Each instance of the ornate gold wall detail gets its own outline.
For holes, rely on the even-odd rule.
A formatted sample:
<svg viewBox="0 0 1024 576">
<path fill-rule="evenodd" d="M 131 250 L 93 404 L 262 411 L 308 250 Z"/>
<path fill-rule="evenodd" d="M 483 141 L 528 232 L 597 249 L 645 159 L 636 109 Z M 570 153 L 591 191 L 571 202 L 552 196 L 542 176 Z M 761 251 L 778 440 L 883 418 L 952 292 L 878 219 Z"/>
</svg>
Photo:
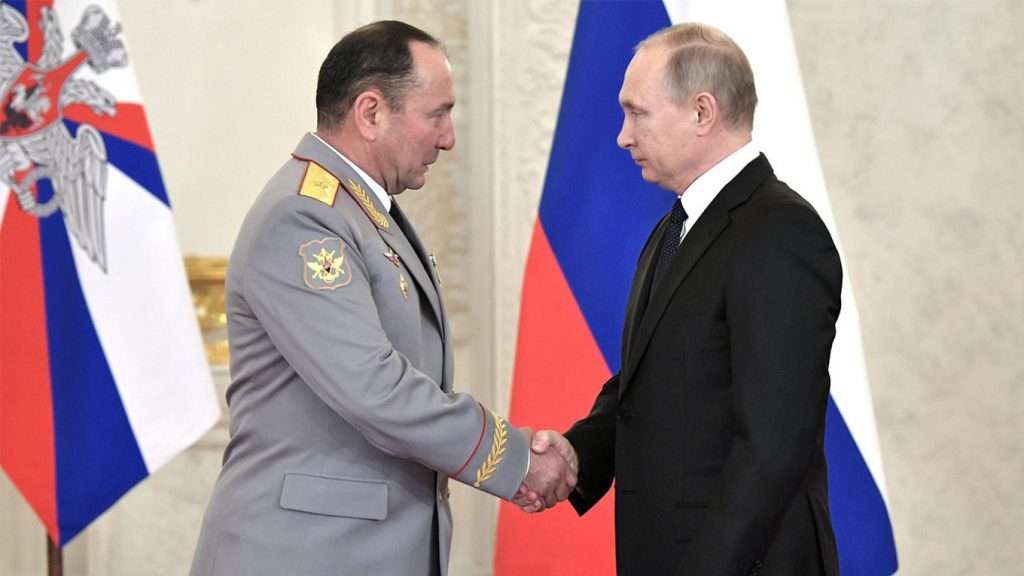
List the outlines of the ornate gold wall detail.
<svg viewBox="0 0 1024 576">
<path fill-rule="evenodd" d="M 203 257 L 191 255 L 185 257 L 185 266 L 192 294 L 193 301 L 200 327 L 208 360 L 212 365 L 226 365 L 229 359 L 227 335 L 227 322 L 224 295 L 224 289 L 228 260 L 223 257 Z"/>
</svg>

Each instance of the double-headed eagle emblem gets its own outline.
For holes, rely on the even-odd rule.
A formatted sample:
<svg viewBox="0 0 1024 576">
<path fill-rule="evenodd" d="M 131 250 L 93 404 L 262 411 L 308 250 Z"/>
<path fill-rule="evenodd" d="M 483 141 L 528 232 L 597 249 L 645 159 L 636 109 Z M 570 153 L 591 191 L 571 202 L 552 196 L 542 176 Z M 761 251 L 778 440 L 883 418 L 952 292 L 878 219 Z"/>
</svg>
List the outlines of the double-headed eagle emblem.
<svg viewBox="0 0 1024 576">
<path fill-rule="evenodd" d="M 0 181 L 13 191 L 22 210 L 38 218 L 48 217 L 58 210 L 63 213 L 67 226 L 84 252 L 105 272 L 107 265 L 103 209 L 106 196 L 107 162 L 106 148 L 99 132 L 89 124 L 80 124 L 73 137 L 63 120 L 63 107 L 75 103 L 87 104 L 97 115 L 115 116 L 116 98 L 93 81 L 72 77 L 83 63 L 97 73 L 128 64 L 126 50 L 119 37 L 120 30 L 97 5 L 89 6 L 70 36 L 77 50 L 68 59 L 62 59 L 64 41 L 56 13 L 46 6 L 41 9 L 39 27 L 43 42 L 42 54 L 35 63 L 26 62 L 13 44 L 28 40 L 29 28 L 23 14 L 5 4 L 0 4 Z M 53 193 L 44 199 L 33 188 L 42 178 L 50 181 Z"/>
</svg>

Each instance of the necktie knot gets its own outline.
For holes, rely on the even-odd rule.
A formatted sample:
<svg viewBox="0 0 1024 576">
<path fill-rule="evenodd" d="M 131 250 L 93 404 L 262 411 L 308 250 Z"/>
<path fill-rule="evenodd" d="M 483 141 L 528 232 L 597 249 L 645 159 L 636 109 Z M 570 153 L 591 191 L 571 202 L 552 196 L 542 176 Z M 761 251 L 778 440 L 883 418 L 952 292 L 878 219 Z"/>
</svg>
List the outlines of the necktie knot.
<svg viewBox="0 0 1024 576">
<path fill-rule="evenodd" d="M 675 230 L 677 235 L 677 241 L 682 233 L 683 226 L 688 217 L 688 216 L 683 206 L 681 201 L 676 201 L 673 206 L 670 216 L 670 220 L 669 224 L 670 228 Z"/>
</svg>

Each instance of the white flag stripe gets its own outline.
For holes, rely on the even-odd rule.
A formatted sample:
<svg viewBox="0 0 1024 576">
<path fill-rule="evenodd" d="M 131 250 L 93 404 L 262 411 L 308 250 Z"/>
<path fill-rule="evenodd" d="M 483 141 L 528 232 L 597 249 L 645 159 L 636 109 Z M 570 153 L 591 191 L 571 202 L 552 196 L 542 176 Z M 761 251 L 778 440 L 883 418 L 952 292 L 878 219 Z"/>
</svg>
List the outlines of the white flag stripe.
<svg viewBox="0 0 1024 576">
<path fill-rule="evenodd" d="M 85 299 L 131 426 L 148 470 L 153 472 L 211 428 L 220 415 L 212 379 L 207 365 L 174 228 L 173 218 L 169 208 L 111 164 L 109 168 L 106 210 L 108 273 L 103 274 L 74 241 L 70 242 Z"/>
<path fill-rule="evenodd" d="M 691 0 L 665 0 L 666 9 L 672 22 L 696 21 L 710 24 L 729 34 L 746 53 L 753 69 L 759 99 L 754 128 L 755 143 L 766 153 L 780 179 L 786 182 L 815 206 L 843 254 L 821 169 L 785 4 L 783 0 L 721 0 L 698 2 Z M 883 497 L 887 498 L 879 444 L 864 361 L 859 321 L 845 265 L 842 298 L 843 311 L 839 320 L 831 359 L 832 395 Z"/>
</svg>

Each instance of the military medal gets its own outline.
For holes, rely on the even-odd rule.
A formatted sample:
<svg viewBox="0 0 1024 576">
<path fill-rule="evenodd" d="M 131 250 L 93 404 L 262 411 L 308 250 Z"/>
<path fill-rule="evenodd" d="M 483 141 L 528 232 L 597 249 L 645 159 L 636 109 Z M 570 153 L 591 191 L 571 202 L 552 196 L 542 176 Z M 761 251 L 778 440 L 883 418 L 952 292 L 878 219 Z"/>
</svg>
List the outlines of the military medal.
<svg viewBox="0 0 1024 576">
<path fill-rule="evenodd" d="M 437 280 L 439 286 L 444 284 L 440 275 L 439 270 L 435 256 L 432 251 L 429 255 L 429 259 L 434 269 L 435 276 Z"/>
<path fill-rule="evenodd" d="M 408 291 L 409 285 L 405 279 L 404 274 L 400 273 L 399 286 L 401 292 L 404 299 L 408 301 Z"/>
</svg>

